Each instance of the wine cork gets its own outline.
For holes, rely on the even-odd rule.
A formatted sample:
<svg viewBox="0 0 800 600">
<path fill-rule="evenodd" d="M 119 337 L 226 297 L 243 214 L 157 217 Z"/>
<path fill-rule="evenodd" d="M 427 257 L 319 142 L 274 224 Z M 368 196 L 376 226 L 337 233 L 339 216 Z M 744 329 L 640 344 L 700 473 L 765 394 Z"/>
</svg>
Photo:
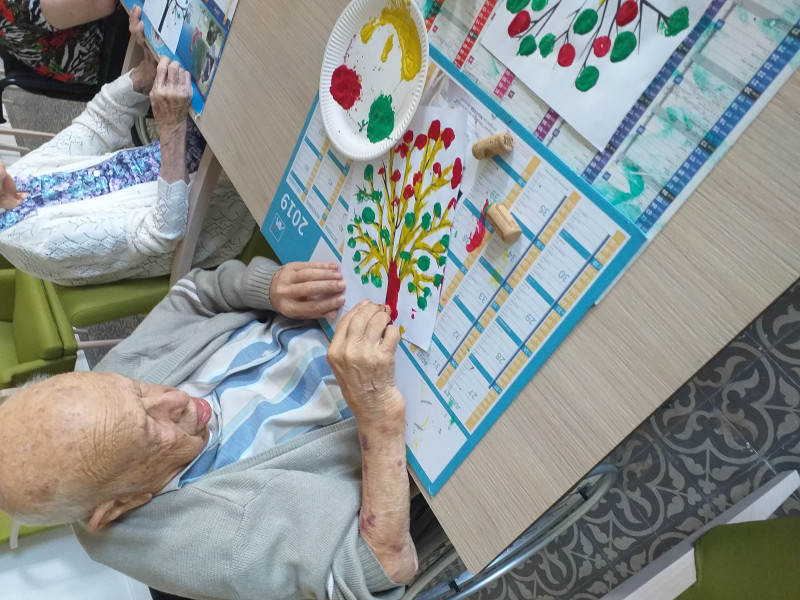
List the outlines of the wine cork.
<svg viewBox="0 0 800 600">
<path fill-rule="evenodd" d="M 508 132 L 493 135 L 475 142 L 472 147 L 472 153 L 475 158 L 480 160 L 494 156 L 498 154 L 505 154 L 511 151 L 513 147 L 513 138 Z"/>
<path fill-rule="evenodd" d="M 494 203 L 489 206 L 486 211 L 486 215 L 487 219 L 495 231 L 500 237 L 504 243 L 510 244 L 518 240 L 522 232 L 520 226 L 512 216 L 506 206 L 501 203 Z"/>
</svg>

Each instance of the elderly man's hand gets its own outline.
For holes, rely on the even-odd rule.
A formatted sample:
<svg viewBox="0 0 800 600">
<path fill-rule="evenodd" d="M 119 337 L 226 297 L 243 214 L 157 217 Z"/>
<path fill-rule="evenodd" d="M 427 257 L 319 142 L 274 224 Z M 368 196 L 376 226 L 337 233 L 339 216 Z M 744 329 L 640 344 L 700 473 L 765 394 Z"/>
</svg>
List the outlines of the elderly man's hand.
<svg viewBox="0 0 800 600">
<path fill-rule="evenodd" d="M 156 70 L 156 75 L 150 95 L 152 110 L 162 136 L 177 127 L 184 127 L 188 113 L 192 96 L 191 75 L 181 67 L 179 62 L 173 61 L 166 57 L 161 57 Z"/>
<path fill-rule="evenodd" d="M 129 15 L 129 29 L 131 36 L 141 48 L 143 54 L 141 60 L 130 76 L 133 83 L 134 90 L 139 93 L 145 94 L 149 94 L 153 84 L 156 74 L 157 61 L 154 56 L 147 43 L 144 34 L 144 24 L 141 20 L 141 8 L 138 6 L 134 6 Z"/>
<path fill-rule="evenodd" d="M 397 419 L 404 427 L 404 399 L 396 386 L 395 375 L 395 354 L 400 338 L 400 331 L 392 324 L 388 306 L 375 304 L 365 300 L 348 312 L 339 323 L 327 354 L 328 361 L 342 390 L 344 397 L 360 425 L 380 423 L 393 424 Z"/>
<path fill-rule="evenodd" d="M 277 311 L 289 317 L 301 319 L 310 319 L 322 317 L 334 320 L 338 310 L 344 303 L 345 299 L 344 295 L 345 283 L 336 263 L 308 262 L 294 262 L 285 264 L 275 275 L 270 285 L 270 302 Z"/>
</svg>

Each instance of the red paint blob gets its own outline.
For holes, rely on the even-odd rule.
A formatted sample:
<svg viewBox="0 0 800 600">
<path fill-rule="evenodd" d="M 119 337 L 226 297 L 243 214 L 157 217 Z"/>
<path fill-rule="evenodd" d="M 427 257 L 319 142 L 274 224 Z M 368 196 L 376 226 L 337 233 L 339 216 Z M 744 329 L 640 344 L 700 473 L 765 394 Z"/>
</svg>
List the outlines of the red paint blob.
<svg viewBox="0 0 800 600">
<path fill-rule="evenodd" d="M 413 186 L 411 184 L 407 184 L 403 192 L 403 197 L 406 201 L 407 200 L 413 196 L 414 194 Z"/>
<path fill-rule="evenodd" d="M 396 182 L 400 180 L 401 176 L 400 170 L 396 170 L 392 173 L 391 177 L 391 181 Z"/>
<path fill-rule="evenodd" d="M 531 15 L 525 10 L 521 10 L 514 17 L 508 27 L 508 33 L 509 37 L 514 37 L 524 32 L 530 27 L 531 21 Z"/>
<path fill-rule="evenodd" d="M 479 248 L 483 241 L 486 231 L 485 220 L 486 222 L 486 211 L 488 207 L 488 199 L 487 199 L 481 212 L 475 231 L 470 235 L 469 240 L 466 246 L 466 251 L 471 252 Z"/>
<path fill-rule="evenodd" d="M 426 145 L 428 141 L 428 137 L 424 134 L 419 134 L 416 139 L 415 142 L 415 146 L 418 150 L 422 150 Z"/>
<path fill-rule="evenodd" d="M 414 138 L 414 134 L 412 130 L 407 130 L 404 135 L 403 140 L 403 141 L 406 145 L 411 144 Z"/>
<path fill-rule="evenodd" d="M 390 258 L 388 277 L 388 282 L 386 299 L 386 303 L 389 307 L 391 312 L 391 319 L 393 323 L 397 319 L 398 313 L 397 306 L 401 281 L 400 280 L 398 268 L 396 261 Z"/>
<path fill-rule="evenodd" d="M 453 129 L 448 127 L 442 133 L 441 138 L 445 149 L 448 149 L 450 145 L 454 140 L 455 136 Z"/>
<path fill-rule="evenodd" d="M 611 39 L 607 36 L 600 36 L 593 42 L 593 51 L 596 57 L 602 57 L 606 55 L 611 48 Z"/>
<path fill-rule="evenodd" d="M 334 70 L 331 80 L 330 92 L 334 100 L 345 110 L 349 110 L 361 96 L 361 81 L 359 76 L 356 72 L 345 65 L 341 65 Z"/>
<path fill-rule="evenodd" d="M 463 167 L 462 165 L 461 158 L 457 157 L 455 160 L 452 171 L 451 182 L 451 188 L 455 190 L 460 184 L 462 179 L 462 171 Z"/>
<path fill-rule="evenodd" d="M 620 7 L 615 18 L 616 24 L 621 27 L 631 23 L 636 17 L 638 13 L 638 4 L 637 0 L 626 0 Z"/>
<path fill-rule="evenodd" d="M 571 44 L 567 43 L 562 46 L 559 50 L 557 60 L 558 64 L 562 67 L 566 67 L 570 66 L 573 62 L 575 58 L 576 52 L 575 47 Z"/>
<path fill-rule="evenodd" d="M 441 126 L 440 121 L 437 119 L 431 122 L 428 133 L 428 137 L 433 140 L 438 140 L 440 135 L 441 130 Z"/>
</svg>

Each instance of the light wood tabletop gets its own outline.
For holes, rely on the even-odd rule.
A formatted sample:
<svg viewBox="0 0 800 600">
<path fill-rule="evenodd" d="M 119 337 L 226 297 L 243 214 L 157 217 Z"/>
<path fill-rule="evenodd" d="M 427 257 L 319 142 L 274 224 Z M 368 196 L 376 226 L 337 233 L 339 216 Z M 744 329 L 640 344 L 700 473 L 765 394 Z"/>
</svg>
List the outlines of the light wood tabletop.
<svg viewBox="0 0 800 600">
<path fill-rule="evenodd" d="M 616 446 L 800 275 L 800 177 L 797 165 L 800 146 L 800 76 L 797 72 L 604 300 L 589 311 L 431 502 L 434 511 L 470 571 L 478 571 L 498 554 Z M 345 1 L 273 0 L 268 7 L 254 0 L 240 0 L 214 84 L 198 124 L 221 164 L 259 223 L 264 219 L 317 90 L 324 46 Z"/>
</svg>

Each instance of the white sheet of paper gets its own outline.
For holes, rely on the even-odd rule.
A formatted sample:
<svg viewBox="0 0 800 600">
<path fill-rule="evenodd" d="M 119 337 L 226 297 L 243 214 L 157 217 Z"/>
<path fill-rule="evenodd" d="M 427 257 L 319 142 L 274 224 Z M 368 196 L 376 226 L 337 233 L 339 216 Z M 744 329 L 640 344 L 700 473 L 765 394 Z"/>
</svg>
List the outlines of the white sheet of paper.
<svg viewBox="0 0 800 600">
<path fill-rule="evenodd" d="M 176 52 L 185 17 L 185 12 L 189 4 L 187 0 L 144 0 L 143 11 L 150 21 L 151 25 L 159 34 L 161 38 L 172 53 Z"/>
<path fill-rule="evenodd" d="M 426 350 L 430 345 L 444 273 L 451 222 L 459 190 L 466 150 L 466 114 L 463 110 L 438 107 L 420 107 L 409 127 L 410 148 L 405 158 L 397 149 L 406 142 L 402 141 L 390 152 L 373 161 L 353 164 L 345 188 L 354 192 L 344 200 L 349 204 L 348 229 L 342 260 L 342 270 L 347 285 L 346 306 L 352 306 L 364 298 L 380 303 L 392 304 L 392 294 L 396 294 L 396 316 L 393 323 L 400 328 L 403 338 Z M 426 141 L 432 125 L 438 120 L 437 143 L 418 144 L 422 135 Z M 372 186 L 367 175 L 370 169 L 372 174 Z M 379 198 L 372 198 L 372 191 L 378 192 Z M 453 135 L 446 147 L 443 141 Z M 419 183 L 415 182 L 415 173 L 420 175 Z"/>
<path fill-rule="evenodd" d="M 513 14 L 508 10 L 509 2 L 500 2 L 482 37 L 483 45 L 537 95 L 570 124 L 577 132 L 598 149 L 604 149 L 625 116 L 680 43 L 691 31 L 709 5 L 709 0 L 550 0 L 531 0 L 520 13 Z M 618 37 L 623 34 L 636 37 L 636 48 L 626 58 L 612 62 Z M 688 10 L 688 26 L 672 36 L 665 35 L 669 17 L 684 8 Z M 599 75 L 593 87 L 581 92 L 575 85 L 584 68 L 596 68 Z M 595 12 L 597 23 L 583 35 L 577 34 L 575 28 L 582 13 L 587 10 Z M 567 44 L 572 45 L 575 51 L 571 66 L 559 66 L 560 49 Z M 536 40 L 536 50 L 526 56 L 520 54 L 522 40 L 530 34 Z M 553 49 L 546 57 L 542 56 L 542 43 L 548 33 L 556 37 Z M 523 26 L 527 18 L 516 16 L 524 11 L 528 13 L 530 24 L 526 27 L 512 27 L 516 35 L 512 37 L 508 28 L 516 17 Z M 635 8 L 636 14 L 632 20 L 621 26 L 616 22 L 621 12 L 624 24 Z M 681 21 L 680 13 L 673 20 L 673 28 Z M 531 9 L 543 5 L 540 11 Z"/>
</svg>

